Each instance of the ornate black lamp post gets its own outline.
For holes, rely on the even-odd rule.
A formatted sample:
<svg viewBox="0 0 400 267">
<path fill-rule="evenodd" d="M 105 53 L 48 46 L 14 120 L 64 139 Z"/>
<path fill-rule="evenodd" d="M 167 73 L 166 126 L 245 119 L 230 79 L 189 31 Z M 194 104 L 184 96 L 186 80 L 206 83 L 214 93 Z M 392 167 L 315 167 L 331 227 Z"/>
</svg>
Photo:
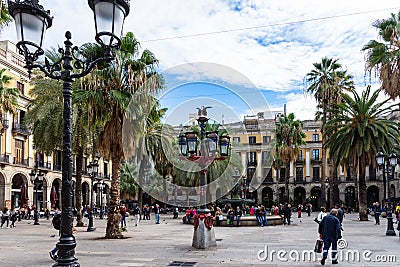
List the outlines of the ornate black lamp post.
<svg viewBox="0 0 400 267">
<path fill-rule="evenodd" d="M 103 195 L 104 183 L 102 179 L 98 184 L 99 191 L 100 195 L 100 219 L 103 219 L 104 215 L 103 208 Z"/>
<path fill-rule="evenodd" d="M 94 191 L 93 186 L 94 180 L 97 176 L 98 172 L 98 161 L 96 159 L 87 166 L 87 170 L 89 175 L 91 179 L 91 206 L 89 214 L 89 222 L 87 230 L 88 232 L 95 231 L 96 229 L 93 225 L 93 211 L 95 206 L 95 202 L 93 198 L 93 193 Z"/>
<path fill-rule="evenodd" d="M 2 135 L 9 127 L 9 120 L 5 119 L 1 119 L 1 125 L 2 123 L 1 127 L 2 126 L 0 130 L 0 135 Z"/>
<path fill-rule="evenodd" d="M 52 64 L 46 59 L 44 65 L 35 62 L 45 53 L 42 48 L 45 31 L 52 25 L 52 17 L 50 17 L 50 11 L 46 11 L 36 0 L 8 0 L 8 6 L 10 14 L 15 19 L 18 39 L 17 47 L 20 54 L 24 55 L 26 62 L 26 67 L 29 73 L 35 68 L 40 69 L 47 77 L 63 81 L 63 98 L 64 102 L 63 117 L 63 143 L 62 166 L 62 209 L 61 236 L 57 245 L 59 249 L 57 263 L 53 266 L 80 266 L 75 257 L 76 242 L 72 232 L 73 217 L 72 208 L 72 200 L 73 196 L 72 187 L 72 85 L 74 79 L 83 77 L 89 73 L 97 63 L 112 61 L 112 50 L 119 47 L 124 19 L 129 14 L 129 0 L 88 0 L 88 4 L 93 11 L 96 31 L 96 41 L 102 46 L 104 53 L 103 57 L 94 60 L 90 59 L 83 60 L 77 57 L 78 48 L 72 44 L 70 31 L 65 32 L 66 39 L 64 42 L 65 48 L 59 48 L 60 60 Z"/>
<path fill-rule="evenodd" d="M 39 210 L 39 205 L 40 207 L 38 196 L 38 189 L 41 184 L 42 186 L 44 174 L 40 171 L 37 173 L 36 174 L 36 170 L 32 170 L 30 174 L 29 172 L 30 180 L 33 184 L 34 184 L 36 193 L 36 201 L 35 205 L 36 207 L 34 215 L 34 225 L 40 225 L 39 220 L 40 215 Z"/>
<path fill-rule="evenodd" d="M 198 121 L 200 128 L 200 136 L 195 132 L 191 132 L 181 133 L 178 138 L 178 142 L 180 153 L 184 156 L 189 155 L 188 159 L 192 161 L 197 161 L 200 168 L 200 209 L 198 209 L 195 219 L 195 225 L 198 225 L 194 232 L 192 246 L 198 248 L 206 248 L 210 246 L 216 246 L 216 240 L 212 225 L 206 225 L 205 220 L 209 221 L 210 211 L 206 206 L 207 184 L 207 162 L 215 160 L 223 160 L 228 156 L 230 136 L 225 135 L 218 138 L 218 132 L 206 132 L 206 124 L 209 119 L 207 117 L 207 107 L 198 108 Z M 200 148 L 198 152 L 198 136 L 200 141 Z M 219 157 L 214 157 L 218 152 L 218 143 L 219 145 Z"/>
<path fill-rule="evenodd" d="M 376 161 L 379 166 L 383 168 L 383 179 L 385 182 L 386 175 L 386 173 L 390 173 L 391 172 L 393 178 L 394 176 L 394 171 L 397 164 L 397 155 L 392 152 L 388 157 L 383 153 L 381 149 L 380 149 L 376 155 Z M 394 230 L 393 225 L 392 208 L 390 198 L 390 181 L 389 176 L 386 180 L 387 180 L 388 201 L 387 214 L 387 218 L 388 222 L 386 234 L 387 235 L 391 236 L 395 236 L 396 234 Z"/>
</svg>

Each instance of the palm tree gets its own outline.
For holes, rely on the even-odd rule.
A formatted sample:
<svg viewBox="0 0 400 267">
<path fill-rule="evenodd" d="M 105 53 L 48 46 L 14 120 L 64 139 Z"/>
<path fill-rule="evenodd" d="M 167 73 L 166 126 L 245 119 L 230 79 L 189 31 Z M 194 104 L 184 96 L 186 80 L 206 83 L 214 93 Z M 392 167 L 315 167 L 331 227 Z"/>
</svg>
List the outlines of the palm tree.
<svg viewBox="0 0 400 267">
<path fill-rule="evenodd" d="M 367 52 L 366 59 L 366 68 L 370 74 L 373 69 L 379 74 L 379 78 L 382 84 L 383 91 L 393 99 L 400 95 L 400 10 L 398 14 L 392 13 L 390 18 L 375 21 L 372 25 L 379 31 L 379 38 L 383 41 L 371 40 L 361 50 Z"/>
<path fill-rule="evenodd" d="M 10 83 L 11 79 L 13 78 L 5 74 L 6 69 L 2 68 L 4 69 L 0 69 L 0 110 L 3 112 L 9 112 L 14 114 L 16 113 L 16 109 L 18 105 L 19 92 L 17 88 L 10 88 L 6 86 Z"/>
<path fill-rule="evenodd" d="M 2 31 L 4 27 L 8 25 L 12 20 L 12 19 L 8 11 L 8 10 L 7 6 L 2 2 L 4 1 L 0 1 L 0 32 Z"/>
<path fill-rule="evenodd" d="M 314 69 L 306 75 L 305 80 L 306 88 L 306 92 L 313 95 L 317 103 L 316 120 L 319 120 L 322 112 L 322 120 L 321 133 L 324 133 L 326 121 L 330 116 L 327 112 L 334 104 L 340 102 L 340 92 L 344 90 L 348 90 L 355 87 L 351 75 L 347 74 L 347 71 L 341 70 L 342 66 L 338 63 L 338 59 L 334 59 L 325 57 L 321 59 L 321 63 L 313 63 Z M 326 152 L 324 148 L 322 150 L 322 163 L 321 170 L 322 174 L 321 185 L 321 189 L 322 193 L 321 198 L 321 204 L 326 207 L 326 201 L 325 170 L 327 165 Z M 333 203 L 333 173 L 330 173 L 330 186 L 331 190 L 330 199 L 331 206 Z M 322 142 L 325 143 L 324 136 Z M 330 168 L 332 172 L 334 168 Z"/>
<path fill-rule="evenodd" d="M 285 166 L 285 202 L 288 203 L 290 199 L 289 198 L 289 189 L 290 167 L 291 162 L 298 156 L 300 150 L 300 146 L 305 144 L 304 138 L 307 136 L 302 131 L 303 125 L 301 121 L 295 119 L 293 112 L 288 115 L 284 115 L 283 117 L 279 117 L 279 122 L 276 127 L 276 152 L 280 159 L 284 162 Z"/>
<path fill-rule="evenodd" d="M 91 111 L 91 121 L 96 121 L 103 126 L 98 138 L 97 148 L 103 156 L 111 159 L 112 163 L 112 176 L 106 233 L 105 238 L 123 238 L 119 224 L 121 216 L 119 212 L 120 198 L 120 163 L 125 157 L 123 141 L 123 127 L 125 120 L 125 112 L 128 111 L 128 116 L 137 120 L 143 118 L 140 109 L 146 106 L 149 102 L 150 97 L 149 93 L 158 90 L 162 87 L 162 80 L 155 70 L 158 61 L 150 51 L 146 50 L 138 57 L 139 42 L 132 33 L 127 33 L 121 40 L 121 49 L 115 52 L 117 58 L 108 64 L 108 68 L 101 68 L 94 71 L 86 77 L 84 84 L 86 91 L 80 92 L 80 97 L 88 103 Z M 132 128 L 130 134 L 132 141 L 131 143 L 136 144 L 136 138 L 139 134 L 143 134 L 142 128 Z M 89 49 L 92 48 L 92 52 L 97 52 L 100 50 L 94 45 L 87 45 Z M 133 97 L 136 97 L 136 105 L 128 106 Z M 128 110 L 129 106 L 133 110 Z"/>
<path fill-rule="evenodd" d="M 121 167 L 121 186 L 120 188 L 121 192 L 121 196 L 126 195 L 130 196 L 134 196 L 137 193 L 138 189 L 137 179 L 138 173 L 136 169 L 136 166 L 128 163 L 124 163 Z"/>
<path fill-rule="evenodd" d="M 366 192 L 366 186 L 365 173 L 366 165 L 375 166 L 375 153 L 381 148 L 387 152 L 392 150 L 394 146 L 399 144 L 400 136 L 398 128 L 398 124 L 394 121 L 386 118 L 389 114 L 393 112 L 393 106 L 387 106 L 389 99 L 382 102 L 376 102 L 380 91 L 379 89 L 370 94 L 371 89 L 369 85 L 366 90 L 360 96 L 355 90 L 351 90 L 352 96 L 342 93 L 342 103 L 337 103 L 334 108 L 330 110 L 333 116 L 326 124 L 326 131 L 325 135 L 331 131 L 335 131 L 323 146 L 329 149 L 329 156 L 333 159 L 336 165 L 347 162 L 353 163 L 357 171 L 358 187 L 358 196 L 360 220 L 368 220 Z"/>
</svg>

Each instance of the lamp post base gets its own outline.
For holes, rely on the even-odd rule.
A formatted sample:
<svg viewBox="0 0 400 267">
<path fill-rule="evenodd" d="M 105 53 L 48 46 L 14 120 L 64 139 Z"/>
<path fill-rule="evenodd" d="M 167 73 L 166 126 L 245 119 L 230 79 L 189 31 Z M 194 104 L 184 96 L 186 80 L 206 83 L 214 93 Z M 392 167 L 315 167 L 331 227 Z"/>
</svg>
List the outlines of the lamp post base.
<svg viewBox="0 0 400 267">
<path fill-rule="evenodd" d="M 193 247 L 202 249 L 210 247 L 217 246 L 216 240 L 215 237 L 214 229 L 213 227 L 210 229 L 205 225 L 204 220 L 199 220 L 199 222 L 198 227 L 194 229 L 193 239 L 192 244 Z"/>
<path fill-rule="evenodd" d="M 388 219 L 388 224 L 386 234 L 388 236 L 396 236 L 396 234 L 394 230 L 393 223 L 392 213 L 390 212 L 388 212 L 387 221 Z"/>
<path fill-rule="evenodd" d="M 87 229 L 87 232 L 91 232 L 96 230 L 96 229 L 93 225 L 93 215 L 92 211 L 90 211 L 89 216 L 89 221 Z"/>
</svg>

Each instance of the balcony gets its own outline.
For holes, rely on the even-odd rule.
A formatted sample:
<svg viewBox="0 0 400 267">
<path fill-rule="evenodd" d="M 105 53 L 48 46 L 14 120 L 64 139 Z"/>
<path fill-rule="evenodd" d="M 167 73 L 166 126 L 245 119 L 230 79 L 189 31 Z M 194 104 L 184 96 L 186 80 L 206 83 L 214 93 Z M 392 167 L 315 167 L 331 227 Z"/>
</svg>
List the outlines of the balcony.
<svg viewBox="0 0 400 267">
<path fill-rule="evenodd" d="M 247 166 L 257 166 L 257 160 L 252 160 L 254 161 L 249 161 L 247 162 Z"/>
<path fill-rule="evenodd" d="M 314 165 L 317 165 L 322 164 L 322 160 L 318 158 L 315 158 L 311 159 L 311 163 Z"/>
<path fill-rule="evenodd" d="M 298 165 L 303 165 L 304 163 L 304 159 L 303 159 L 299 158 L 301 159 L 296 159 L 295 164 Z"/>
<path fill-rule="evenodd" d="M 46 169 L 51 170 L 51 163 L 45 162 L 37 162 L 36 160 L 35 166 L 40 169 Z"/>
<path fill-rule="evenodd" d="M 304 178 L 300 176 L 301 177 L 296 177 L 295 180 L 296 183 L 303 183 L 304 182 Z"/>
<path fill-rule="evenodd" d="M 14 122 L 12 129 L 12 133 L 15 133 L 28 136 L 29 135 L 31 134 L 28 128 L 25 124 L 15 123 Z"/>
<path fill-rule="evenodd" d="M 57 164 L 53 165 L 53 170 L 56 171 L 61 171 L 62 170 L 62 166 L 60 165 L 55 165 Z"/>
<path fill-rule="evenodd" d="M 14 157 L 13 164 L 21 165 L 25 166 L 29 166 L 29 159 L 26 159 Z"/>
<path fill-rule="evenodd" d="M 273 184 L 274 182 L 273 178 L 271 177 L 266 177 L 263 182 L 263 184 Z"/>
<path fill-rule="evenodd" d="M 0 162 L 3 163 L 10 163 L 9 159 L 9 155 L 0 155 Z"/>
<path fill-rule="evenodd" d="M 312 180 L 312 182 L 320 182 L 320 177 L 313 177 Z"/>
</svg>

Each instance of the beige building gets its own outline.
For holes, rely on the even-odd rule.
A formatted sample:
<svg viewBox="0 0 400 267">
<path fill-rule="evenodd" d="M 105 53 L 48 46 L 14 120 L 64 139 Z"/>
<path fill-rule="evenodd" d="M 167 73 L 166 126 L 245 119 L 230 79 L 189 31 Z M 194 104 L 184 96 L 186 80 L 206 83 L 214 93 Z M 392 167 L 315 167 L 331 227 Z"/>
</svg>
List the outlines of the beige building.
<svg viewBox="0 0 400 267">
<path fill-rule="evenodd" d="M 0 68 L 6 70 L 4 74 L 13 78 L 7 87 L 11 87 L 18 88 L 21 96 L 18 100 L 18 109 L 16 115 L 5 113 L 1 114 L 0 149 L 0 208 L 6 207 L 11 208 L 17 207 L 21 205 L 21 189 L 24 184 L 27 189 L 27 194 L 29 199 L 28 204 L 38 206 L 43 209 L 50 208 L 61 208 L 61 193 L 62 179 L 61 166 L 62 154 L 61 150 L 57 150 L 51 155 L 45 155 L 34 149 L 33 138 L 28 128 L 24 123 L 24 118 L 27 111 L 26 107 L 31 99 L 29 93 L 30 87 L 28 73 L 23 67 L 24 63 L 23 57 L 16 52 L 16 48 L 14 44 L 8 41 L 0 41 Z M 111 163 L 103 159 L 99 159 L 99 174 L 94 182 L 94 202 L 98 205 L 107 203 L 110 184 Z M 83 163 L 84 168 L 82 182 L 83 205 L 87 205 L 91 203 L 90 199 L 92 187 L 92 182 L 87 173 L 86 167 L 92 159 L 87 154 Z M 43 173 L 44 177 L 42 183 L 36 180 L 36 184 L 31 180 L 29 174 L 33 170 Z M 57 196 L 52 207 L 51 198 L 51 194 L 53 187 Z M 74 182 L 73 186 L 76 187 L 74 176 L 73 178 Z M 75 155 L 72 160 L 75 164 Z M 73 165 L 74 171 L 75 176 L 75 169 Z"/>
<path fill-rule="evenodd" d="M 257 202 L 269 206 L 279 203 L 283 200 L 285 169 L 274 166 L 272 150 L 275 136 L 276 119 L 280 114 L 275 114 L 275 118 L 266 118 L 262 112 L 255 116 L 245 116 L 243 121 L 224 125 L 230 130 L 233 151 L 238 152 L 242 160 L 243 169 L 242 178 L 247 182 L 240 184 L 242 197 L 252 198 Z M 334 201 L 352 207 L 356 207 L 356 190 L 354 173 L 351 166 L 340 166 L 333 172 L 334 183 L 333 190 L 329 186 L 328 181 L 330 165 L 326 170 L 326 175 L 322 174 L 321 168 L 322 164 L 322 136 L 320 130 L 320 122 L 305 120 L 303 130 L 306 135 L 306 145 L 302 146 L 299 157 L 290 164 L 289 197 L 294 205 L 310 202 L 316 207 L 320 207 L 321 191 L 321 182 L 326 183 L 327 201 L 329 201 L 329 191 L 334 190 Z M 387 198 L 384 194 L 384 187 L 382 171 L 367 167 L 366 177 L 367 181 L 367 198 L 368 204 Z M 397 166 L 396 168 L 394 178 L 390 180 L 391 197 L 399 197 L 400 183 Z"/>
</svg>

